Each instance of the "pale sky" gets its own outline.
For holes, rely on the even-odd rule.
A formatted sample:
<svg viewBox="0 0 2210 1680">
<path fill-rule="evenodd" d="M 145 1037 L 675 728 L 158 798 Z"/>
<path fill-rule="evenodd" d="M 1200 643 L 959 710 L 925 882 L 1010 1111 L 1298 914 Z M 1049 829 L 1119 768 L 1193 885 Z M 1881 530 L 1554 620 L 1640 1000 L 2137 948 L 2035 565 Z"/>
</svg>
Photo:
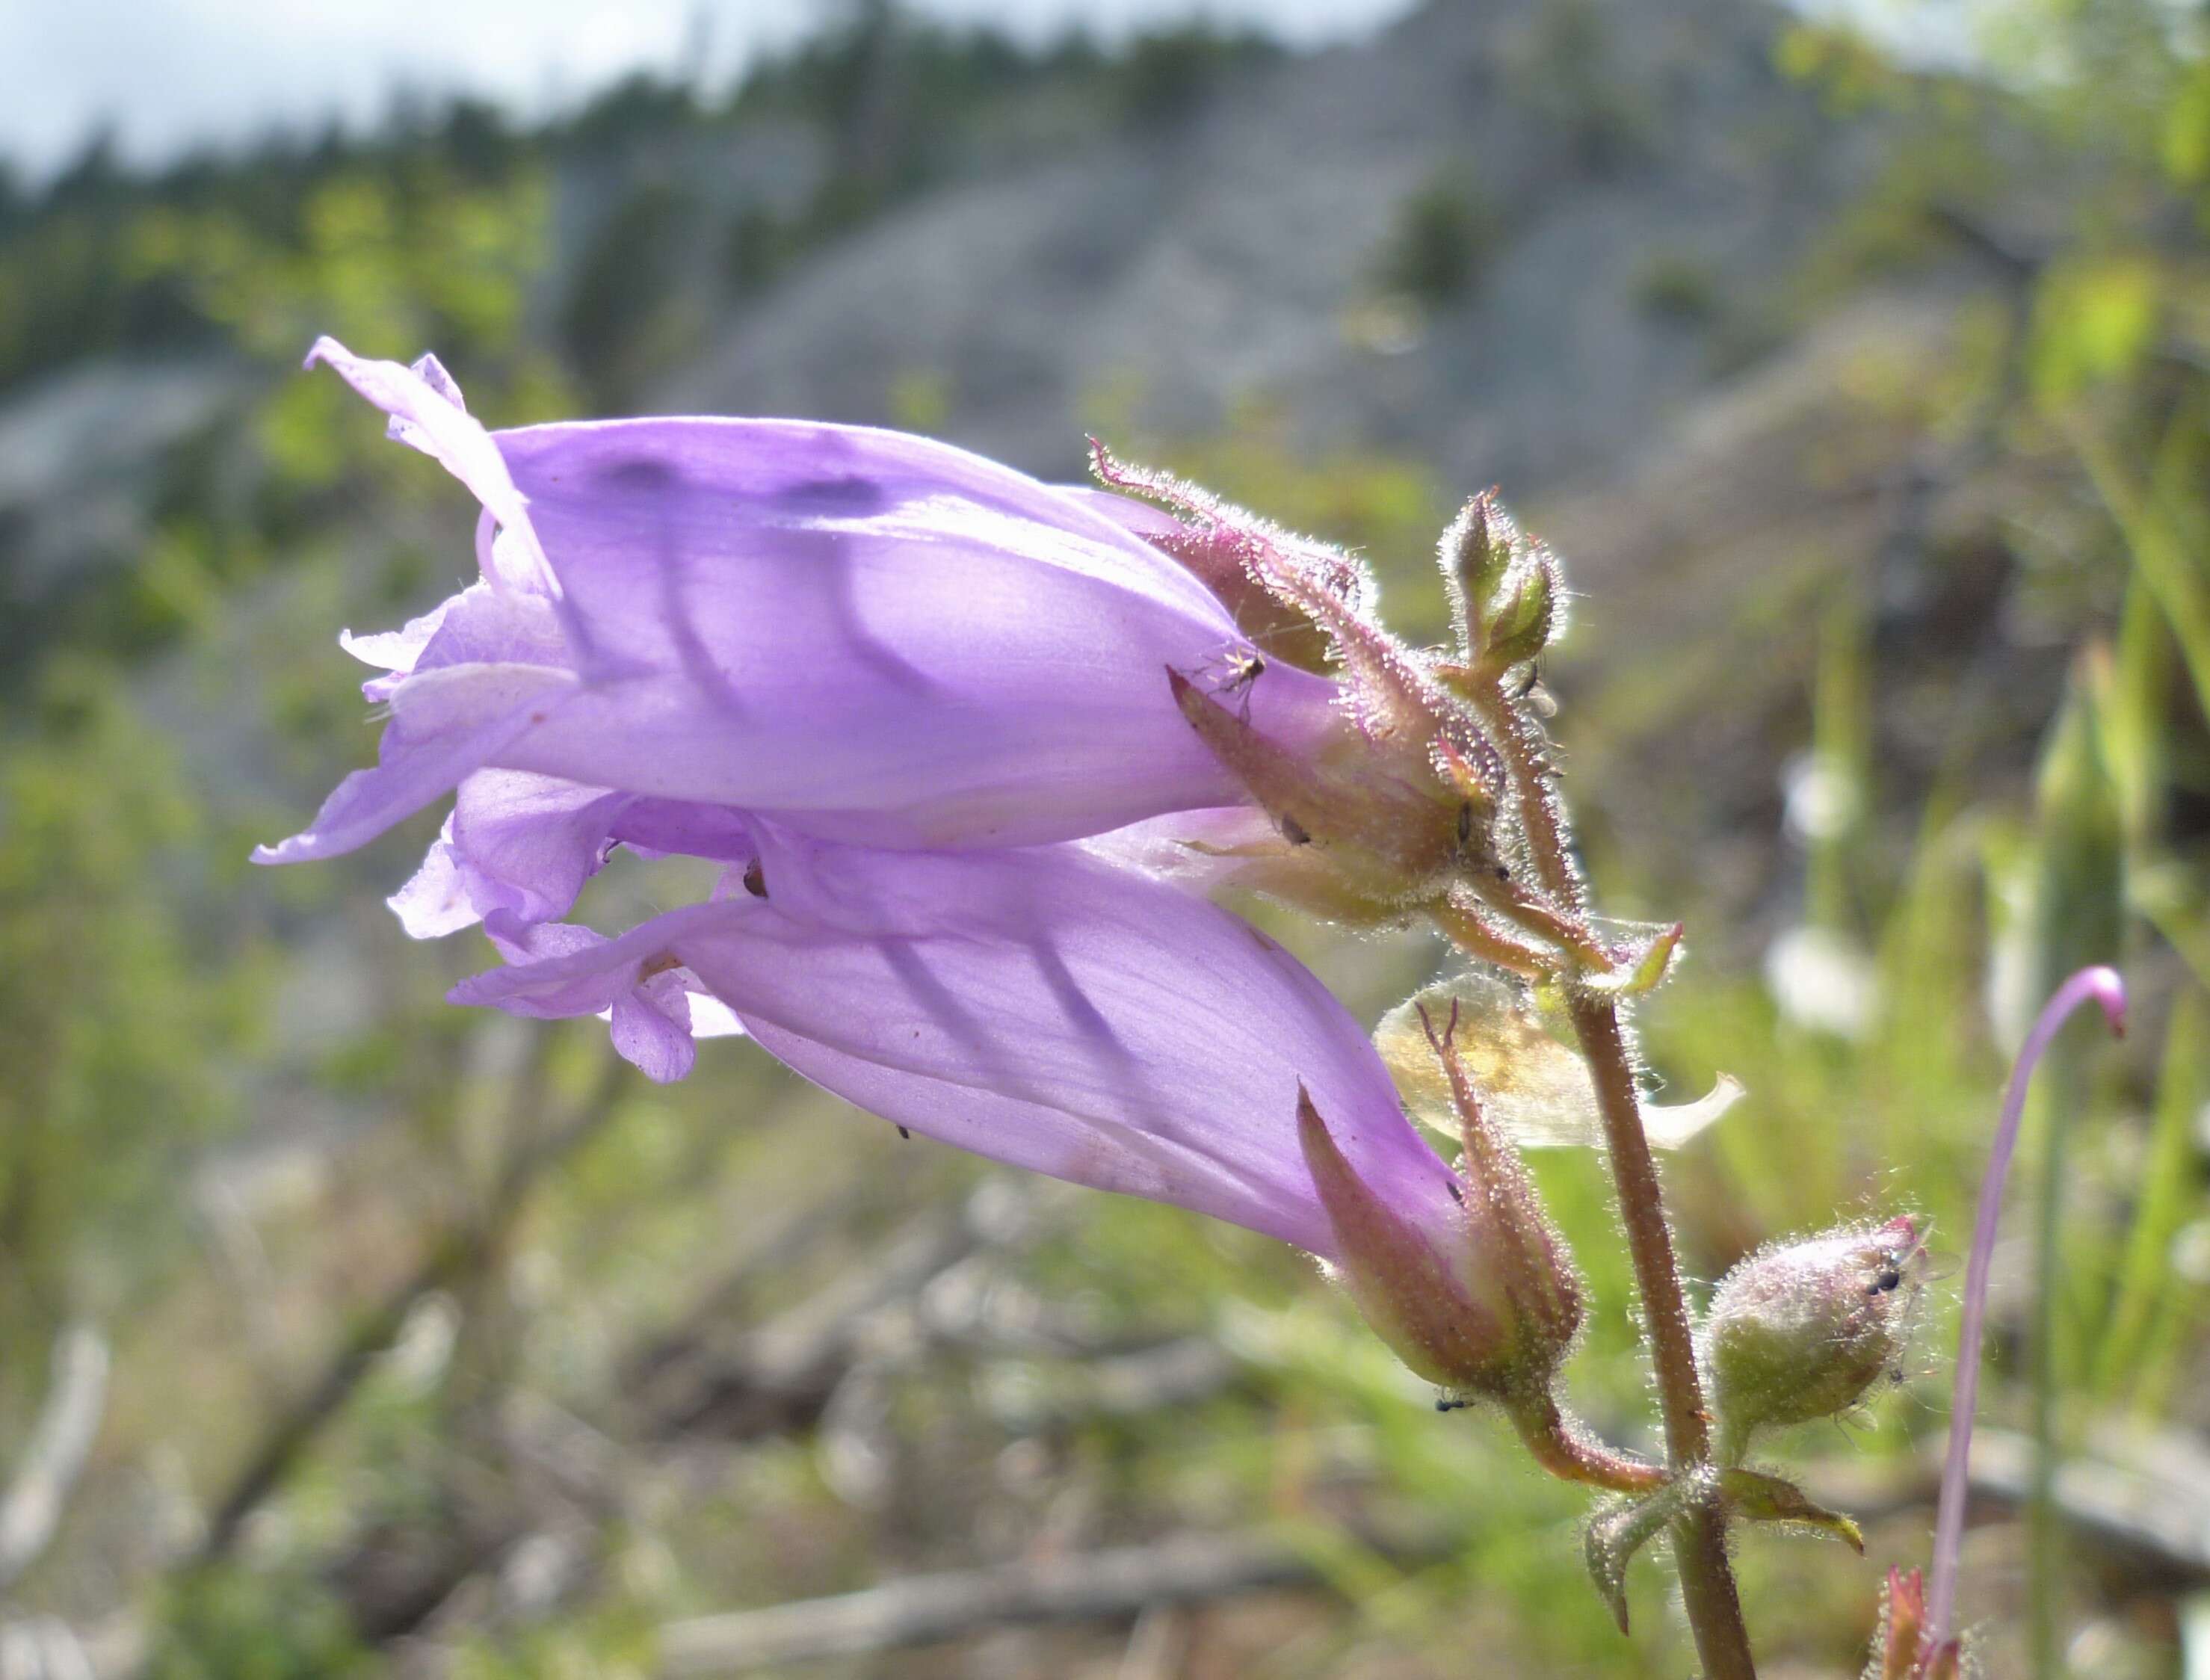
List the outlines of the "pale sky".
<svg viewBox="0 0 2210 1680">
<path fill-rule="evenodd" d="M 710 86 L 724 86 L 752 53 L 794 39 L 837 9 L 830 0 L 0 0 L 0 155 L 37 178 L 71 157 L 96 124 L 112 123 L 127 158 L 161 161 L 198 142 L 239 143 L 278 125 L 311 130 L 335 112 L 358 125 L 374 122 L 400 86 L 432 94 L 466 90 L 532 117 L 565 107 L 636 67 L 673 68 L 689 60 L 692 41 L 704 40 Z M 943 17 L 993 22 L 1031 39 L 1053 36 L 1078 20 L 1102 37 L 1199 15 L 1266 26 L 1287 39 L 1310 44 L 1367 32 L 1410 9 L 1415 0 L 922 0 L 919 9 Z"/>
</svg>

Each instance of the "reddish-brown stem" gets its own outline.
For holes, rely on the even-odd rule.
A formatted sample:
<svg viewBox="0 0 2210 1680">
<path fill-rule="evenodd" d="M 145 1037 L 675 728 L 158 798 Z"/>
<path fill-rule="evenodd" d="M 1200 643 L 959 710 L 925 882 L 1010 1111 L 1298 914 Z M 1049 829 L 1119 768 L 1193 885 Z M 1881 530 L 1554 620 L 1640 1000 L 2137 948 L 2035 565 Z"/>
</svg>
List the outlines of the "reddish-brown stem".
<svg viewBox="0 0 2210 1680">
<path fill-rule="evenodd" d="M 1664 1468 L 1612 1447 L 1587 1432 L 1578 1422 L 1564 1414 L 1549 1393 L 1540 1393 L 1509 1406 L 1510 1415 L 1520 1438 L 1542 1468 L 1561 1479 L 1622 1493 L 1647 1495 L 1664 1486 L 1669 1479 Z"/>
<path fill-rule="evenodd" d="M 1436 902 L 1429 911 L 1434 921 L 1452 943 L 1469 956 L 1530 978 L 1542 978 L 1555 961 L 1548 954 L 1513 940 L 1490 924 L 1479 912 L 1470 906 L 1446 899 Z"/>
<path fill-rule="evenodd" d="M 1667 1447 L 1667 1472 L 1676 1479 L 1708 1474 L 1712 1461 L 1710 1422 L 1661 1189 L 1643 1124 L 1634 1066 L 1615 1001 L 1575 994 L 1570 1013 L 1597 1094 L 1619 1206 L 1643 1307 Z M 1674 1550 L 1685 1604 L 1707 1680 L 1754 1680 L 1754 1664 L 1726 1547 L 1724 1518 L 1714 1500 L 1692 1502 L 1674 1525 Z M 1497 690 L 1480 701 L 1507 764 L 1537 882 L 1555 903 L 1578 917 L 1583 898 L 1561 813 L 1548 787 L 1548 766 L 1538 727 Z"/>
<path fill-rule="evenodd" d="M 1614 956 L 1579 916 L 1562 914 L 1554 904 L 1513 882 L 1497 880 L 1482 882 L 1477 890 L 1482 901 L 1519 928 L 1560 947 L 1578 962 L 1603 972 L 1613 964 Z"/>
<path fill-rule="evenodd" d="M 1493 684 L 1469 694 L 1492 733 L 1512 778 L 1514 802 L 1540 885 L 1565 912 L 1578 917 L 1585 909 L 1582 883 L 1565 833 L 1562 810 L 1549 787 L 1551 772 L 1545 740 L 1538 724 Z"/>
<path fill-rule="evenodd" d="M 1727 1546 L 1724 1516 L 1714 1503 L 1700 1502 L 1688 1508 L 1675 1523 L 1672 1538 L 1676 1566 L 1682 1587 L 1684 1606 L 1707 1680 L 1755 1680 L 1754 1663 Z"/>
<path fill-rule="evenodd" d="M 1603 1115 L 1629 1248 L 1639 1285 L 1662 1406 L 1669 1457 L 1680 1465 L 1698 1465 L 1710 1458 L 1710 1429 L 1694 1351 L 1688 1314 L 1662 1207 L 1662 1194 L 1642 1124 L 1632 1064 L 1614 1005 L 1608 1001 L 1576 997 L 1570 1005 L 1572 1021 L 1591 1067 Z"/>
<path fill-rule="evenodd" d="M 1652 1157 L 1643 1128 L 1633 1065 L 1615 1003 L 1577 996 L 1571 1006 L 1572 1020 L 1591 1071 L 1603 1121 L 1619 1205 L 1641 1297 L 1664 1430 L 1669 1468 L 1675 1477 L 1694 1476 L 1711 1464 L 1711 1433 L 1686 1306 Z M 1675 1555 L 1689 1618 L 1708 1680 L 1754 1680 L 1754 1663 L 1725 1544 L 1724 1519 L 1713 1502 L 1701 1501 L 1688 1508 L 1675 1526 Z"/>
</svg>

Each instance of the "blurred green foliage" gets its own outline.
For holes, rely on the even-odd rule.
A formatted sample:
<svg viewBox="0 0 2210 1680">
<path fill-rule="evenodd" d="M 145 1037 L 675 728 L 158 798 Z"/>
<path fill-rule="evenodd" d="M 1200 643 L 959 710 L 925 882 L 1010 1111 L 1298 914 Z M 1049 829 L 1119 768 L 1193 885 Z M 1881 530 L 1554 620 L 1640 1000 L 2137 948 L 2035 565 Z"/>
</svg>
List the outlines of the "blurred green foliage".
<svg viewBox="0 0 2210 1680">
<path fill-rule="evenodd" d="M 170 1248 L 189 1211 L 176 1195 L 180 1171 L 212 1129 L 232 1115 L 223 1058 L 251 1042 L 250 961 L 226 974 L 222 958 L 238 957 L 228 929 L 201 928 L 187 905 L 202 891 L 192 855 L 208 837 L 208 825 L 142 709 L 95 662 L 62 660 L 51 666 L 36 700 L 36 733 L 15 732 L 0 771 L 0 1058 L 9 1070 L 0 1096 L 0 1323 L 11 1346 L 39 1347 L 75 1314 L 124 1307 L 143 1284 L 118 1251 Z M 0 1405 L 18 1417 L 36 1399 L 37 1364 L 14 1359 L 0 1369 Z"/>
<path fill-rule="evenodd" d="M 1653 317 L 1686 327 L 1707 326 L 1720 312 L 1723 278 L 1712 263 L 1689 252 L 1674 251 L 1654 252 L 1633 277 L 1632 290 L 1637 306 Z"/>
<path fill-rule="evenodd" d="M 1657 116 L 1649 91 L 1638 84 L 1614 41 L 1610 9 L 1616 0 L 1554 0 L 1534 11 L 1523 38 L 1516 76 L 1531 106 L 1557 131 L 1564 154 L 1576 167 L 1598 178 L 1617 175 L 1651 150 Z"/>
<path fill-rule="evenodd" d="M 220 1568 L 183 1574 L 171 1583 L 162 1604 L 149 1659 L 144 1671 L 148 1680 L 353 1680 L 376 1671 L 371 1655 L 359 1644 L 342 1603 L 317 1582 L 266 1571 Z"/>
<path fill-rule="evenodd" d="M 1503 236 L 1501 215 L 1470 165 L 1462 163 L 1437 171 L 1399 205 L 1392 233 L 1380 258 L 1377 280 L 1386 292 L 1405 297 L 1428 308 L 1444 308 L 1464 299 L 1477 287 Z"/>
<path fill-rule="evenodd" d="M 194 162 L 149 180 L 118 174 L 97 149 L 54 183 L 34 208 L 0 230 L 0 387 L 102 351 L 239 345 L 257 354 L 289 360 L 317 330 L 341 331 L 367 341 L 441 340 L 498 350 L 515 331 L 520 280 L 534 264 L 543 199 L 516 159 L 466 160 L 432 133 L 359 148 L 334 140 L 297 157 L 275 152 L 233 166 Z"/>
<path fill-rule="evenodd" d="M 1190 114 L 1233 75 L 1280 56 L 1265 34 L 1200 23 L 1141 33 L 1110 53 L 1079 33 L 1032 47 L 986 29 L 947 26 L 875 1 L 754 69 L 725 97 L 709 99 L 685 81 L 638 72 L 542 130 L 517 132 L 492 108 L 463 99 L 435 113 L 402 106 L 376 135 L 269 142 L 237 161 L 198 156 L 149 176 L 125 170 L 102 134 L 38 195 L 0 184 L 0 389 L 95 354 L 232 346 L 288 361 L 319 331 L 390 354 L 431 341 L 495 364 L 515 354 L 521 316 L 544 263 L 549 173 L 563 159 L 793 124 L 823 142 L 826 162 L 796 203 L 753 198 L 737 209 L 725 249 L 739 289 L 757 290 L 806 254 L 954 172 L 975 149 L 1039 109 L 1093 130 L 1150 129 Z M 697 213 L 650 182 L 607 211 L 562 308 L 559 335 L 586 384 L 624 373 L 623 356 L 666 293 L 678 230 Z"/>
</svg>

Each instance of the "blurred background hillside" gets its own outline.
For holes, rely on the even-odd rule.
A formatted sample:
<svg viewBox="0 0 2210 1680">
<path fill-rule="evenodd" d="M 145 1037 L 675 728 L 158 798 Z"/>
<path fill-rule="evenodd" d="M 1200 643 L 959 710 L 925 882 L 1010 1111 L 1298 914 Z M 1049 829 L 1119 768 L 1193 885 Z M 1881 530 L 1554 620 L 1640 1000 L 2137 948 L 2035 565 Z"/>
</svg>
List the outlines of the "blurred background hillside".
<svg viewBox="0 0 2210 1680">
<path fill-rule="evenodd" d="M 1683 1093 L 1730 1071 L 1751 1096 L 1667 1166 L 1688 1263 L 1705 1283 L 1772 1236 L 1898 1205 L 1927 1212 L 1960 1251 L 2009 1045 L 2055 975 L 2119 958 L 2139 998 L 2122 1052 L 2081 1037 L 2050 1083 L 2007 1226 L 1965 1611 L 1995 1623 L 1991 1674 L 2210 1677 L 2210 1053 L 2201 1040 L 2210 969 L 2210 15 L 2175 0 L 1888 8 L 1876 37 L 1755 0 L 1426 0 L 1346 38 L 1183 19 L 1096 39 L 873 3 L 822 13 L 727 75 L 667 62 L 525 117 L 468 94 L 397 97 L 380 119 L 152 156 L 108 134 L 0 183 L 0 1675 L 259 1680 L 329 1676 L 1680 1676 L 1692 1661 L 1659 1569 L 1638 1568 L 1623 1640 L 1581 1576 L 1579 1502 L 1527 1469 L 1491 1418 L 1440 1416 L 1293 1254 L 1180 1214 L 1017 1179 L 864 1121 L 736 1042 L 708 1044 L 688 1085 L 655 1089 L 611 1059 L 596 1024 L 527 1025 L 439 1000 L 492 953 L 471 937 L 410 945 L 382 907 L 436 830 L 429 815 L 342 865 L 263 873 L 245 864 L 374 749 L 336 627 L 395 625 L 473 570 L 468 500 L 329 377 L 293 371 L 316 333 L 402 360 L 433 347 L 492 424 L 639 411 L 804 414 L 926 430 L 1054 479 L 1080 474 L 1085 432 L 1371 556 L 1399 625 L 1442 634 L 1431 543 L 1460 499 L 1492 483 L 1566 558 L 1576 622 L 1546 682 L 1596 881 L 1616 914 L 1686 918 L 1693 958 L 1646 1016 L 1653 1063 Z M 1916 1362 L 1857 1427 L 1801 1432 L 1814 1490 L 1865 1520 L 1869 1555 L 1762 1532 L 1740 1547 L 1751 1622 L 1772 1677 L 1856 1674 L 1886 1565 L 1924 1561 L 1954 1287 L 1935 1290 Z M 1563 1151 L 1538 1163 L 1597 1303 L 1575 1393 L 1615 1440 L 1651 1438 L 1600 1163 Z M 1433 971 L 1433 946 L 1282 928 L 1368 1020 Z M 639 870 L 597 883 L 583 916 L 607 927 L 691 885 Z M 2063 1465 L 2036 1519 L 2030 1437 L 2040 1429 Z"/>
</svg>

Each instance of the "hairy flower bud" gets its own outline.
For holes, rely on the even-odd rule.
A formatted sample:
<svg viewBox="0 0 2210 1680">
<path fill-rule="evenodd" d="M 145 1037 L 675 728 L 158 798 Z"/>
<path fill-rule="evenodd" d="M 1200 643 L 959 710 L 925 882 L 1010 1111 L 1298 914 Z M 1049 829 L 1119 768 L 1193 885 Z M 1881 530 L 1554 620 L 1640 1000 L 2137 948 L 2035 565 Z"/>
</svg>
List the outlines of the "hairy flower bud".
<svg viewBox="0 0 2210 1680">
<path fill-rule="evenodd" d="M 1960 1642 L 1954 1639 L 1929 1639 L 1924 1585 L 1920 1570 L 1889 1568 L 1885 1586 L 1880 1623 L 1862 1680 L 1959 1680 L 1961 1659 Z"/>
<path fill-rule="evenodd" d="M 1287 847 L 1318 853 L 1270 870 L 1262 889 L 1327 916 L 1369 923 L 1401 916 L 1410 906 L 1439 899 L 1460 879 L 1494 879 L 1500 869 L 1492 834 L 1506 770 L 1476 715 L 1440 680 L 1433 657 L 1392 636 L 1374 617 L 1373 578 L 1355 556 L 1277 526 L 1171 475 L 1123 463 L 1093 444 L 1093 469 L 1106 490 L 1091 505 L 1195 574 L 1231 612 L 1246 642 L 1200 665 L 1170 668 L 1171 694 L 1193 732 L 1273 819 Z M 1252 696 L 1264 692 L 1277 665 L 1330 670 L 1339 684 L 1341 728 L 1323 740 L 1282 743 L 1253 722 Z"/>
<path fill-rule="evenodd" d="M 1469 502 L 1444 535 L 1438 556 L 1451 599 L 1460 655 L 1465 665 L 1497 674 L 1538 656 L 1561 627 L 1564 592 L 1557 561 L 1545 545 L 1525 536 L 1491 490 Z"/>
<path fill-rule="evenodd" d="M 1470 500 L 1444 533 L 1439 549 L 1440 561 L 1461 645 L 1470 648 L 1483 637 L 1488 605 L 1512 565 L 1519 539 L 1518 529 L 1492 488 Z"/>
<path fill-rule="evenodd" d="M 1523 567 L 1516 569 L 1497 599 L 1493 621 L 1481 654 L 1490 667 L 1501 670 L 1539 657 L 1555 633 L 1563 590 L 1556 563 L 1546 548 L 1535 547 Z"/>
<path fill-rule="evenodd" d="M 1557 816 L 1540 731 L 1525 710 L 1537 661 L 1561 626 L 1565 592 L 1555 556 L 1521 534 L 1493 497 L 1476 498 L 1445 536 L 1441 553 L 1459 635 L 1456 650 L 1415 648 L 1391 632 L 1374 614 L 1371 577 L 1353 557 L 1265 523 L 1180 480 L 1125 465 L 1098 449 L 1095 470 L 1108 490 L 1091 505 L 1190 570 L 1233 613 L 1242 638 L 1197 665 L 1168 667 L 1169 692 L 1193 732 L 1275 823 L 1279 847 L 1241 847 L 1246 886 L 1325 917 L 1371 927 L 1434 915 L 1463 947 L 1514 973 L 1537 977 L 1567 964 L 1627 993 L 1654 984 L 1665 963 L 1621 970 L 1620 955 L 1588 925 L 1576 891 L 1545 886 L 1531 854 L 1555 855 Z M 1344 727 L 1317 740 L 1283 740 L 1252 712 L 1276 665 L 1311 662 L 1310 632 L 1321 638 Z M 1532 830 L 1504 814 L 1513 798 L 1541 812 Z"/>
<path fill-rule="evenodd" d="M 1800 1242 L 1767 1248 L 1737 1266 L 1718 1285 L 1702 1332 L 1701 1350 L 1721 1427 L 1724 1455 L 1734 1459 L 1757 1430 L 1836 1415 L 1851 1408 L 1893 1369 L 1908 1339 L 1911 1314 L 1923 1281 L 1923 1235 L 1911 1218 L 1899 1217 L 1878 1226 L 1845 1228 Z"/>
</svg>

